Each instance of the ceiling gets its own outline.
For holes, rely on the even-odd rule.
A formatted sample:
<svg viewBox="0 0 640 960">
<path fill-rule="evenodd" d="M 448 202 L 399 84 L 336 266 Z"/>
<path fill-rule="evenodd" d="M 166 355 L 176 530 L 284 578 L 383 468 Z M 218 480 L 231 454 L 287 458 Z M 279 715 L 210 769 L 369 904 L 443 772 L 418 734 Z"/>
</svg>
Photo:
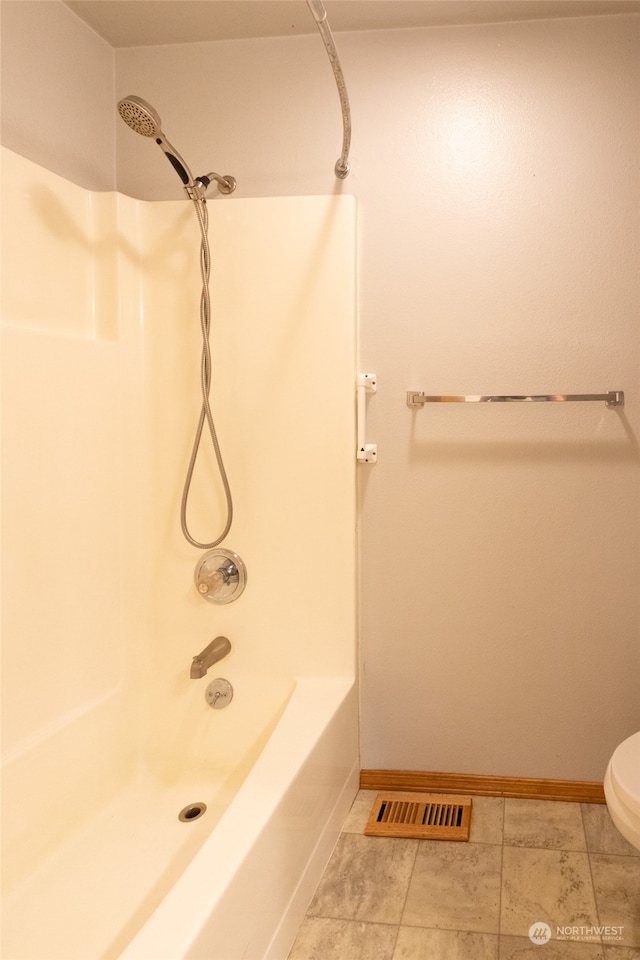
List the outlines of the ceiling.
<svg viewBox="0 0 640 960">
<path fill-rule="evenodd" d="M 305 0 L 65 0 L 65 4 L 114 48 L 178 43 L 286 36 L 315 32 L 316 26 Z M 324 0 L 332 31 L 368 30 L 509 21 L 640 12 L 640 0 Z"/>
</svg>

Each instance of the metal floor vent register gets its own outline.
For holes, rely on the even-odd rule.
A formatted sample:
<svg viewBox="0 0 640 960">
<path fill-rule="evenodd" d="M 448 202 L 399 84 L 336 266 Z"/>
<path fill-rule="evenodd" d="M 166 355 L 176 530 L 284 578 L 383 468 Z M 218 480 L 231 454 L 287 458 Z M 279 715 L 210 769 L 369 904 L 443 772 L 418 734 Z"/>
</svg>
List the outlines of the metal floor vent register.
<svg viewBox="0 0 640 960">
<path fill-rule="evenodd" d="M 390 792 L 378 794 L 364 832 L 368 836 L 427 839 L 438 839 L 454 841 L 469 841 L 472 802 L 470 797 L 451 796 L 447 795 Z"/>
</svg>

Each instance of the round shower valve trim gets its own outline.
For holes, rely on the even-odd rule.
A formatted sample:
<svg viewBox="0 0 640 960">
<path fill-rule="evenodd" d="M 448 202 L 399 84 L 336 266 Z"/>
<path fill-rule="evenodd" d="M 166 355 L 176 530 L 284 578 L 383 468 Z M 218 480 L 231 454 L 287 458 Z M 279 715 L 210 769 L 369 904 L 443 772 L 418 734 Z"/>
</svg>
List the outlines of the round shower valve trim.
<svg viewBox="0 0 640 960">
<path fill-rule="evenodd" d="M 230 703 L 233 697 L 233 688 L 229 681 L 223 678 L 216 678 L 210 682 L 205 691 L 205 698 L 208 704 L 214 709 L 222 709 Z"/>
<path fill-rule="evenodd" d="M 247 577 L 246 568 L 241 558 L 235 552 L 221 548 L 216 548 L 203 555 L 195 568 L 195 581 L 197 590 L 203 598 L 214 603 L 225 604 L 237 599 L 245 588 Z"/>
</svg>

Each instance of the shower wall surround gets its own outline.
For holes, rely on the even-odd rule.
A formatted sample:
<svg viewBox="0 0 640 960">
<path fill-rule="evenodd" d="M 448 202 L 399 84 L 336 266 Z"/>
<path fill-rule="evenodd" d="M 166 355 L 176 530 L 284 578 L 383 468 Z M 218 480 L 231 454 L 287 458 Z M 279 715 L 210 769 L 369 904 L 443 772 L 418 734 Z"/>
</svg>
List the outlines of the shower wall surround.
<svg viewBox="0 0 640 960">
<path fill-rule="evenodd" d="M 101 811 L 136 772 L 158 763 L 162 779 L 172 782 L 166 744 L 182 739 L 181 756 L 190 751 L 189 713 L 179 707 L 204 698 L 206 682 L 189 679 L 190 660 L 216 635 L 228 635 L 233 648 L 220 671 L 235 685 L 237 702 L 285 701 L 296 676 L 355 677 L 354 201 L 351 197 L 265 198 L 211 204 L 213 404 L 237 507 L 229 545 L 240 553 L 249 568 L 247 589 L 238 602 L 219 609 L 200 598 L 192 577 L 200 553 L 184 541 L 179 524 L 180 494 L 199 407 L 199 232 L 187 201 L 148 203 L 113 193 L 91 193 L 2 147 L 3 265 L 3 811 L 11 829 L 4 834 L 3 883 L 18 884 L 68 835 Z M 205 532 L 225 507 L 207 447 L 194 477 L 193 528 Z M 215 765 L 215 745 L 204 761 Z"/>
</svg>

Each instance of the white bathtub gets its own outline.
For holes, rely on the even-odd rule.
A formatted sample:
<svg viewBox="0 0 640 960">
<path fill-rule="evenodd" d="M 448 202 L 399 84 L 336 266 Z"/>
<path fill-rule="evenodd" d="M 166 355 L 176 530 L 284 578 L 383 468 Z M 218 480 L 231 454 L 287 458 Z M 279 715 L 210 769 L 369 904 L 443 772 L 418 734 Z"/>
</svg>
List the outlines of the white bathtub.
<svg viewBox="0 0 640 960">
<path fill-rule="evenodd" d="M 204 702 L 204 684 L 193 689 L 205 706 L 174 737 L 167 756 L 175 746 L 185 759 L 179 772 L 164 762 L 153 778 L 143 772 L 45 859 L 4 901 L 3 960 L 103 960 L 120 957 L 124 960 L 244 960 L 285 957 L 358 786 L 357 705 L 353 679 L 339 678 L 298 678 L 290 693 L 280 684 L 281 703 L 274 708 L 273 695 L 263 711 L 261 732 L 245 740 L 237 769 L 211 762 L 201 735 L 206 724 L 223 738 L 242 717 L 241 710 L 212 711 Z M 204 816 L 187 823 L 177 820 L 183 806 L 199 802 L 208 804 Z M 181 752 L 178 737 L 186 738 Z"/>
</svg>

